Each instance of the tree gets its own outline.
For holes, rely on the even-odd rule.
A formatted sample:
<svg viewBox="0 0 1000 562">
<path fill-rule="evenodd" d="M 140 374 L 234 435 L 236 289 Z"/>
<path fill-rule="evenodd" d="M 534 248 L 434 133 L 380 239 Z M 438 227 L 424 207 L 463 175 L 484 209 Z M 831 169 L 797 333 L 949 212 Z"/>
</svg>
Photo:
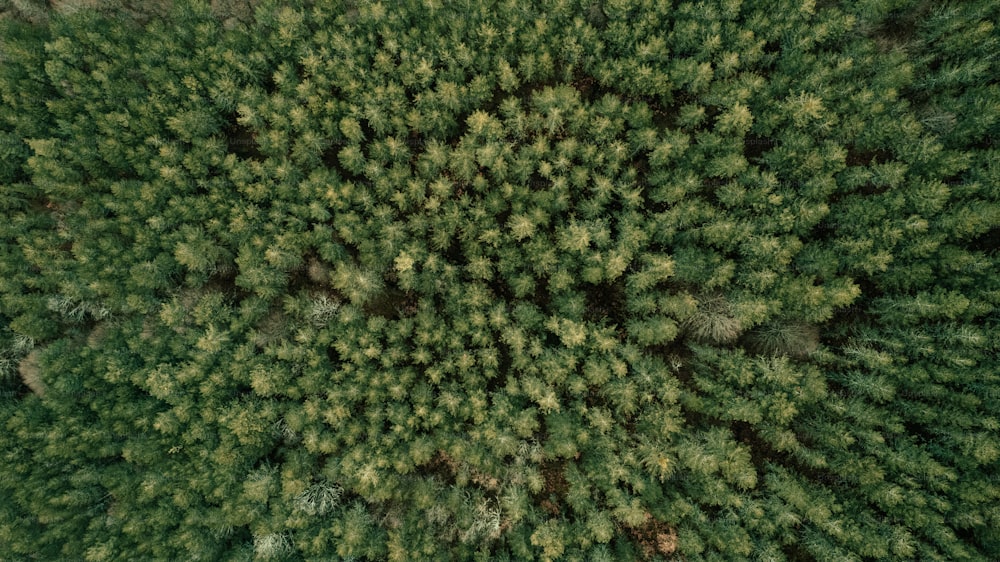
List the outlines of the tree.
<svg viewBox="0 0 1000 562">
<path fill-rule="evenodd" d="M 223 7 L 177 0 L 170 15 L 130 7 L 36 9 L 35 24 L 7 17 L 0 25 L 0 303 L 0 405 L 6 422 L 0 459 L 0 536 L 14 558 L 393 559 L 746 559 L 982 559 L 1000 556 L 997 514 L 996 294 L 997 158 L 991 139 L 1000 105 L 990 56 L 997 7 L 978 1 L 952 6 L 716 1 L 682 5 L 503 1 L 490 6 L 405 0 L 334 7 L 265 1 L 239 24 Z"/>
</svg>

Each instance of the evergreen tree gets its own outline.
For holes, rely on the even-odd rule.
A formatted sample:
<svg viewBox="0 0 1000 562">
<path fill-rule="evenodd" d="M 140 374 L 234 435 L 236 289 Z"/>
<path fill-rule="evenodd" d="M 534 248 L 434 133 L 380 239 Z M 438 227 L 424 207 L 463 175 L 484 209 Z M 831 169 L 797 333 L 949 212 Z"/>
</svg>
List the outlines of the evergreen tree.
<svg viewBox="0 0 1000 562">
<path fill-rule="evenodd" d="M 518 560 L 914 559 L 985 560 L 998 557 L 1000 441 L 997 366 L 998 91 L 995 25 L 1000 9 L 985 1 L 948 6 L 903 2 L 603 2 L 251 2 L 253 13 L 225 4 L 179 0 L 148 8 L 14 2 L 0 22 L 0 411 L 0 541 L 13 560 L 219 559 Z"/>
</svg>

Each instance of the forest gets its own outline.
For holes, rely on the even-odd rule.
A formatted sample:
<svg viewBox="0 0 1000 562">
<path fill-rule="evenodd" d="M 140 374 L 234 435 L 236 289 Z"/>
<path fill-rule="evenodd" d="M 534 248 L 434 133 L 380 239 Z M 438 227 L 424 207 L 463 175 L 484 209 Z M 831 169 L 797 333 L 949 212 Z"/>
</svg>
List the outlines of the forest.
<svg viewBox="0 0 1000 562">
<path fill-rule="evenodd" d="M 720 561 L 1000 561 L 1000 3 L 992 0 L 327 0 L 0 1 L 0 561 Z"/>
</svg>

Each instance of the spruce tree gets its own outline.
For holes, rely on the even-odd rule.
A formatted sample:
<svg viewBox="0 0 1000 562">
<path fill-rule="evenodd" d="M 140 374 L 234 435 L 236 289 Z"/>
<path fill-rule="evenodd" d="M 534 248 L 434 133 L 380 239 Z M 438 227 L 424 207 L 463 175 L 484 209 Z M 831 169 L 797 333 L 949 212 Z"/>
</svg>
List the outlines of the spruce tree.
<svg viewBox="0 0 1000 562">
<path fill-rule="evenodd" d="M 799 2 L 666 4 L 620 1 L 322 3 L 262 1 L 240 14 L 222 4 L 177 0 L 163 9 L 15 6 L 0 23 L 0 406 L 4 421 L 0 465 L 0 541 L 13 559 L 596 559 L 988 559 L 1000 557 L 996 349 L 998 187 L 996 57 L 998 8 L 985 1 L 940 7 L 918 2 Z"/>
</svg>

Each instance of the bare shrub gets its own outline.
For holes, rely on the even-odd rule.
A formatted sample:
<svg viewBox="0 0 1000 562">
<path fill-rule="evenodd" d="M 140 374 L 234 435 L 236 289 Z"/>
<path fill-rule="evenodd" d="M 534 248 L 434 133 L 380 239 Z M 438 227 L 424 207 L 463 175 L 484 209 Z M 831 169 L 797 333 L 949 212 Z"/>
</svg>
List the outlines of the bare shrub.
<svg viewBox="0 0 1000 562">
<path fill-rule="evenodd" d="M 251 334 L 251 341 L 257 346 L 262 348 L 278 341 L 287 333 L 288 319 L 281 309 L 275 307 Z"/>
<path fill-rule="evenodd" d="M 95 348 L 99 347 L 102 342 L 106 339 L 110 327 L 107 322 L 100 322 L 93 328 L 87 338 L 87 342 L 88 346 Z"/>
<path fill-rule="evenodd" d="M 340 302 L 324 294 L 322 294 L 312 300 L 309 310 L 307 314 L 309 322 L 316 327 L 321 327 L 325 325 L 336 316 L 336 314 L 340 307 Z"/>
<path fill-rule="evenodd" d="M 268 560 L 280 558 L 291 550 L 291 542 L 288 536 L 282 533 L 272 533 L 253 537 L 253 547 L 255 559 L 264 560 Z"/>
<path fill-rule="evenodd" d="M 460 534 L 460 540 L 465 543 L 497 540 L 503 532 L 503 512 L 497 500 L 484 499 L 475 506 L 473 520 L 470 526 Z"/>
<path fill-rule="evenodd" d="M 743 330 L 741 321 L 735 317 L 731 304 L 722 296 L 712 296 L 700 302 L 696 311 L 683 322 L 682 326 L 693 338 L 702 343 L 719 344 L 731 343 L 739 337 Z"/>
<path fill-rule="evenodd" d="M 308 278 L 314 283 L 325 286 L 330 284 L 331 276 L 331 269 L 326 265 L 317 259 L 313 258 L 308 261 L 306 270 Z"/>
<path fill-rule="evenodd" d="M 626 526 L 627 530 L 640 547 L 644 559 L 650 559 L 657 555 L 668 556 L 676 551 L 678 544 L 678 535 L 676 530 L 665 523 L 656 520 L 647 512 L 644 516 L 645 522 L 639 526 Z"/>
<path fill-rule="evenodd" d="M 748 336 L 749 349 L 756 353 L 764 355 L 787 355 L 794 358 L 805 358 L 817 350 L 819 343 L 819 331 L 817 327 L 806 323 L 798 322 L 771 322 L 754 329 Z"/>
<path fill-rule="evenodd" d="M 40 350 L 35 349 L 21 360 L 18 369 L 23 382 L 27 386 L 36 394 L 41 397 L 45 395 L 46 390 L 46 386 L 41 377 L 41 371 L 39 362 Z"/>
<path fill-rule="evenodd" d="M 294 501 L 295 510 L 301 511 L 309 515 L 323 515 L 329 512 L 339 505 L 344 490 L 340 485 L 327 482 L 321 482 L 312 485 L 297 496 Z"/>
</svg>

